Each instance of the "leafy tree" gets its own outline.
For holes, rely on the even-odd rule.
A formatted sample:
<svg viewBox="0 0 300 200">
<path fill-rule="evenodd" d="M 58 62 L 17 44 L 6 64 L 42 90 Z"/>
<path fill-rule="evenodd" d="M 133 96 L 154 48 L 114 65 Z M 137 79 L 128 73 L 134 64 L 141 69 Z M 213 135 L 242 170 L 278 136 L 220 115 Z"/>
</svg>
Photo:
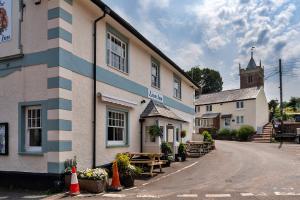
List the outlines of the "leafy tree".
<svg viewBox="0 0 300 200">
<path fill-rule="evenodd" d="M 268 104 L 269 108 L 269 110 L 273 113 L 275 113 L 275 110 L 279 104 L 277 100 L 270 100 Z"/>
<path fill-rule="evenodd" d="M 292 108 L 294 112 L 297 111 L 297 106 L 299 106 L 300 102 L 300 98 L 298 97 L 291 97 L 290 101 L 287 103 L 287 106 Z"/>
<path fill-rule="evenodd" d="M 219 72 L 215 70 L 207 68 L 200 69 L 199 65 L 198 67 L 194 67 L 190 69 L 187 73 L 192 79 L 202 87 L 201 90 L 202 94 L 206 94 L 211 93 L 222 91 L 222 89 L 223 83 L 222 78 Z M 195 95 L 199 95 L 199 91 L 195 93 L 197 94 Z"/>
</svg>

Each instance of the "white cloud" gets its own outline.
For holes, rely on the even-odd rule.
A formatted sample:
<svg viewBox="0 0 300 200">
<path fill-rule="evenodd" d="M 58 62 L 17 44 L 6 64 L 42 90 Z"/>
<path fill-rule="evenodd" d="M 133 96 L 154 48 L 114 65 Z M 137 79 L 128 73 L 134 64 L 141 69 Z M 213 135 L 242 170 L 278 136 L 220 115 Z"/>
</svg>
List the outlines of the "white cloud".
<svg viewBox="0 0 300 200">
<path fill-rule="evenodd" d="M 161 9 L 169 7 L 170 1 L 171 0 L 140 0 L 138 1 L 139 5 L 143 11 L 149 10 L 151 8 L 159 8 Z"/>
<path fill-rule="evenodd" d="M 192 67 L 197 65 L 201 64 L 201 60 L 203 53 L 203 52 L 199 44 L 192 43 L 188 43 L 181 48 L 177 49 L 172 57 L 174 57 L 177 64 L 185 70 L 187 70 Z"/>
</svg>

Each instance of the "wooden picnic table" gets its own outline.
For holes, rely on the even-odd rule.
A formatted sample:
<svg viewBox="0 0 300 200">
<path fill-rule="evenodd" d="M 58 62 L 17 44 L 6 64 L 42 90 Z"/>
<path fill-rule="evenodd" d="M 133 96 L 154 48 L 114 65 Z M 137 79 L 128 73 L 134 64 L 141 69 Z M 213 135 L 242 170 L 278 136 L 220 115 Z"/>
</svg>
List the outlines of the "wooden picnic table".
<svg viewBox="0 0 300 200">
<path fill-rule="evenodd" d="M 150 168 L 150 172 L 145 172 L 141 174 L 144 174 L 149 175 L 152 177 L 153 177 L 155 173 L 153 172 L 154 168 L 154 166 L 158 165 L 160 169 L 160 172 L 162 172 L 162 164 L 164 164 L 164 163 L 160 158 L 162 155 L 162 153 L 148 153 L 130 152 L 125 153 L 128 155 L 130 159 L 130 163 L 135 164 L 144 165 L 148 165 Z M 140 158 L 140 157 L 144 157 L 145 158 Z"/>
</svg>

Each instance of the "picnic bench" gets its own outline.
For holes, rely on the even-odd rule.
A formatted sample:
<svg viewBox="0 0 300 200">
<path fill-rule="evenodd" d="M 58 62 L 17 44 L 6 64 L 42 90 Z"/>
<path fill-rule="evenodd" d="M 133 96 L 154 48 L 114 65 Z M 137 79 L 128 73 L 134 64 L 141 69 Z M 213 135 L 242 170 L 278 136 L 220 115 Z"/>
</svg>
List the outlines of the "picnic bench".
<svg viewBox="0 0 300 200">
<path fill-rule="evenodd" d="M 159 166 L 160 172 L 162 172 L 162 165 L 165 164 L 165 161 L 163 161 L 159 158 L 163 155 L 160 153 L 143 153 L 127 152 L 126 154 L 128 155 L 130 159 L 130 163 L 136 165 L 146 165 L 150 167 L 150 171 L 148 172 L 143 172 L 142 174 L 146 175 L 150 175 L 152 177 L 157 173 L 155 172 L 154 171 L 154 166 Z"/>
<path fill-rule="evenodd" d="M 211 144 L 210 142 L 202 141 L 189 141 L 187 144 L 187 155 L 190 157 L 199 157 L 204 155 L 208 153 L 211 149 Z"/>
</svg>

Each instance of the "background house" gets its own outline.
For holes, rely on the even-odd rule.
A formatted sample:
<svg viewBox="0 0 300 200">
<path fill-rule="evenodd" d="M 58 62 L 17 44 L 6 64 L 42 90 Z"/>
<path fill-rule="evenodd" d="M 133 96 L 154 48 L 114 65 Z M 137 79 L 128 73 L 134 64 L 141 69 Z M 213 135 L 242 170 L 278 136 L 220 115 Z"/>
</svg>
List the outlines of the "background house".
<svg viewBox="0 0 300 200">
<path fill-rule="evenodd" d="M 217 130 L 221 128 L 237 129 L 242 125 L 246 124 L 254 127 L 258 133 L 261 133 L 264 126 L 268 123 L 269 117 L 268 105 L 264 89 L 264 71 L 262 65 L 257 66 L 253 57 L 253 52 L 251 52 L 251 57 L 247 67 L 243 70 L 239 65 L 240 79 L 240 89 L 227 90 L 215 93 L 200 95 L 195 103 L 195 112 L 196 110 L 195 124 L 196 132 L 206 129 L 215 129 Z"/>
</svg>

